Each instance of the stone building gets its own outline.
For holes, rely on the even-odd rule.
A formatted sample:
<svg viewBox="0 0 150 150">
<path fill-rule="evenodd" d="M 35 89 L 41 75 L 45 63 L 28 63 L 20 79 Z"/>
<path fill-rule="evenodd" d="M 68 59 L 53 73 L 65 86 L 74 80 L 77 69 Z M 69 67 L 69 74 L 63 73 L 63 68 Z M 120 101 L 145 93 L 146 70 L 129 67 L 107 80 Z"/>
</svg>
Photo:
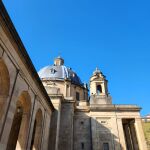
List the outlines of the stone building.
<svg viewBox="0 0 150 150">
<path fill-rule="evenodd" d="M 88 96 L 88 88 L 86 84 L 83 84 L 78 76 L 72 69 L 65 66 L 63 58 L 57 57 L 54 61 L 53 65 L 46 66 L 39 71 L 39 75 L 48 94 L 56 110 L 52 115 L 52 120 L 50 136 L 50 149 L 57 150 L 110 150 L 147 150 L 146 146 L 145 139 L 143 132 L 141 118 L 139 113 L 141 108 L 135 105 L 114 105 L 108 91 L 108 82 L 106 78 L 97 67 L 90 79 L 90 96 Z"/>
<path fill-rule="evenodd" d="M 47 150 L 49 141 L 49 131 L 52 112 L 55 110 L 46 91 L 24 47 L 10 19 L 1 1 L 0 2 L 0 150 L 28 150 L 32 149 L 41 150 Z"/>
<path fill-rule="evenodd" d="M 108 91 L 108 82 L 106 78 L 98 68 L 94 71 L 90 79 L 89 86 L 89 90 L 87 84 L 83 84 L 79 77 L 72 69 L 65 66 L 63 58 L 58 57 L 54 60 L 54 64 L 43 68 L 37 73 L 25 49 L 25 48 L 18 35 L 1 1 L 0 2 L 0 150 L 79 150 L 147 150 L 140 114 L 140 110 L 141 108 L 135 105 L 115 105 L 112 103 L 112 99 Z"/>
</svg>

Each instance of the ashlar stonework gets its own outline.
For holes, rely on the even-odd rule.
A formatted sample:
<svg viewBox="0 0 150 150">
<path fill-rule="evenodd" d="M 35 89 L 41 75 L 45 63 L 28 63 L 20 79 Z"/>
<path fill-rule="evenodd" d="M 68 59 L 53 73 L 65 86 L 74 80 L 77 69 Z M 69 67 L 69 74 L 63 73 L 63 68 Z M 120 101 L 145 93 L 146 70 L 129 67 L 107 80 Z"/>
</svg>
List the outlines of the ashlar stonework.
<svg viewBox="0 0 150 150">
<path fill-rule="evenodd" d="M 54 64 L 43 68 L 39 71 L 39 75 L 56 110 L 56 114 L 51 119 L 55 120 L 55 124 L 51 125 L 51 130 L 50 135 L 51 139 L 50 141 L 49 149 L 58 150 L 146 150 L 147 148 L 145 141 L 140 114 L 140 110 L 141 108 L 135 105 L 116 105 L 112 104 L 112 99 L 108 91 L 108 82 L 106 78 L 97 67 L 90 79 L 89 85 L 90 89 L 90 96 L 88 96 L 88 88 L 87 84 L 83 84 L 77 74 L 73 70 L 69 68 L 64 65 L 64 60 L 59 56 L 54 60 Z"/>
<path fill-rule="evenodd" d="M 116 105 L 112 103 L 112 99 L 108 91 L 108 82 L 106 78 L 98 68 L 93 72 L 89 82 L 89 90 L 87 84 L 83 84 L 79 77 L 72 69 L 65 66 L 64 63 L 64 59 L 59 56 L 54 60 L 54 64 L 43 68 L 37 73 L 15 28 L 1 0 L 0 2 L 0 150 L 147 150 L 140 114 L 140 107 L 135 105 Z"/>
</svg>

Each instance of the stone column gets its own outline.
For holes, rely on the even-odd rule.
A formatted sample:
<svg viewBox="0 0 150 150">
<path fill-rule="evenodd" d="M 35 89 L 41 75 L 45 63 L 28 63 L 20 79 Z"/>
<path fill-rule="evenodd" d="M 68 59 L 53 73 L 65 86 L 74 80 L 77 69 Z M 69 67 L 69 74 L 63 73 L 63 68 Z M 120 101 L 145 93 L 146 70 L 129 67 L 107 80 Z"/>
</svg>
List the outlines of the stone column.
<svg viewBox="0 0 150 150">
<path fill-rule="evenodd" d="M 60 123 L 61 121 L 60 125 L 59 136 L 60 138 L 58 144 L 58 150 L 73 150 L 73 123 L 74 109 L 74 105 L 75 101 L 71 100 L 66 100 L 62 103 L 61 110 L 61 116 Z"/>
<path fill-rule="evenodd" d="M 60 102 L 58 106 L 57 109 L 58 107 L 57 111 L 58 111 L 57 124 L 56 137 L 56 143 L 55 150 L 58 150 L 59 137 L 60 123 L 60 118 L 61 112 L 60 114 L 61 110 L 61 104 Z"/>
<path fill-rule="evenodd" d="M 117 120 L 118 129 L 119 139 L 121 147 L 122 150 L 126 150 L 126 145 L 124 132 L 123 127 L 122 120 L 123 119 L 119 118 Z"/>
<path fill-rule="evenodd" d="M 145 139 L 142 125 L 141 118 L 136 118 L 135 121 L 135 127 L 137 135 L 137 137 L 139 145 L 139 149 L 142 150 L 147 150 L 146 142 Z"/>
<path fill-rule="evenodd" d="M 134 125 L 134 122 L 131 122 L 129 125 L 131 133 L 132 140 L 133 144 L 135 150 L 139 150 L 138 141 L 137 142 L 137 137 Z"/>
<path fill-rule="evenodd" d="M 51 128 L 51 132 L 54 132 L 52 130 L 56 130 L 56 135 L 53 135 L 55 139 L 53 139 L 55 144 L 55 150 L 58 150 L 59 136 L 60 126 L 60 122 L 61 108 L 61 104 L 62 96 L 56 95 L 58 96 L 50 96 L 50 97 L 55 109 L 56 109 L 54 113 L 53 111 L 54 115 L 53 118 L 56 123 L 55 125 L 57 126 L 54 126 Z"/>
<path fill-rule="evenodd" d="M 91 130 L 92 136 L 91 134 L 92 138 L 91 137 L 92 142 L 91 140 L 93 150 L 96 150 L 98 146 L 98 142 L 99 142 L 97 137 L 96 130 L 96 117 L 93 117 L 92 115 L 91 120 Z"/>
<path fill-rule="evenodd" d="M 124 128 L 126 139 L 127 145 L 129 150 L 134 150 L 132 142 L 131 134 L 129 124 L 124 124 Z"/>
</svg>

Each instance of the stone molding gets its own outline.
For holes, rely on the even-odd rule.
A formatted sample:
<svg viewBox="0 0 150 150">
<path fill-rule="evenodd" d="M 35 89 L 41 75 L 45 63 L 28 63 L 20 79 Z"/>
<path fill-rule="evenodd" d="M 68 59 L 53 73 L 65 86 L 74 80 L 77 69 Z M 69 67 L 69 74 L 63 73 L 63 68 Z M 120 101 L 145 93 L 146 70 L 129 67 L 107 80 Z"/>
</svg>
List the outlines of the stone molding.
<svg viewBox="0 0 150 150">
<path fill-rule="evenodd" d="M 142 108 L 136 105 L 107 105 L 109 104 L 104 105 L 106 104 L 102 105 L 104 104 L 96 105 L 92 104 L 94 105 L 90 105 L 90 111 L 140 111 L 141 109 Z"/>
</svg>

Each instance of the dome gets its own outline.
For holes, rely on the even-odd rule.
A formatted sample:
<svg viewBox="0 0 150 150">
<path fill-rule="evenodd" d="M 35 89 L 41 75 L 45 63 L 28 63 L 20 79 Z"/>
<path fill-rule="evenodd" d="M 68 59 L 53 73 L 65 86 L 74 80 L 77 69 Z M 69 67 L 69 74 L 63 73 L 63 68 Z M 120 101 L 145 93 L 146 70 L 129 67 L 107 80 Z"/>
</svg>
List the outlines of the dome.
<svg viewBox="0 0 150 150">
<path fill-rule="evenodd" d="M 71 81 L 74 84 L 81 85 L 79 86 L 83 85 L 83 84 L 80 79 L 74 71 L 67 67 L 63 65 L 64 63 L 64 61 L 60 56 L 58 57 L 54 60 L 54 65 L 50 65 L 43 68 L 38 72 L 39 76 L 41 79 L 52 80 L 63 80 L 67 79 Z"/>
</svg>

